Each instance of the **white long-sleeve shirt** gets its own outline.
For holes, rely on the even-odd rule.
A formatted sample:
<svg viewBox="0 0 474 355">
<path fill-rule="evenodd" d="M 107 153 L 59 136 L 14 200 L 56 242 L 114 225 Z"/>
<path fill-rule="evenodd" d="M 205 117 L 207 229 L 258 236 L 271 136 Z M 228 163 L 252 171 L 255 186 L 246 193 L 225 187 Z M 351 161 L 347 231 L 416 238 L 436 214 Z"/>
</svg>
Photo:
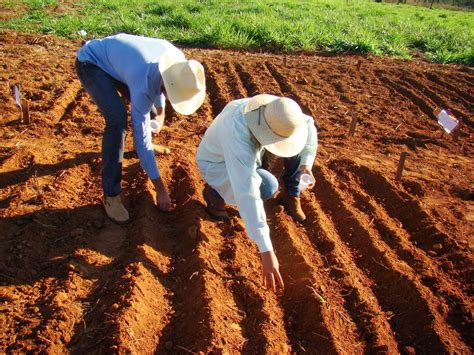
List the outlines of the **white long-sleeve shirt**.
<svg viewBox="0 0 474 355">
<path fill-rule="evenodd" d="M 196 159 L 202 175 L 206 182 L 220 194 L 228 204 L 236 204 L 240 214 L 243 219 L 249 238 L 256 242 L 261 253 L 273 250 L 264 208 L 260 193 L 261 178 L 256 170 L 260 163 L 264 149 L 255 138 L 247 126 L 244 115 L 244 108 L 250 98 L 231 101 L 214 120 L 207 130 L 198 148 Z M 312 116 L 305 115 L 308 128 L 308 138 L 305 146 L 301 153 L 301 165 L 313 166 L 317 148 L 317 133 Z"/>
</svg>

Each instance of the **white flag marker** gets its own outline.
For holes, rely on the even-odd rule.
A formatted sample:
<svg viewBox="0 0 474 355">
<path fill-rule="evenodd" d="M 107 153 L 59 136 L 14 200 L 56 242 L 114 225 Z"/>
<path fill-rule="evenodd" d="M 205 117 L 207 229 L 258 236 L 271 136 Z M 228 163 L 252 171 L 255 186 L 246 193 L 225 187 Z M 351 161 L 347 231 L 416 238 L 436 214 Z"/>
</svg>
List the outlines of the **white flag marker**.
<svg viewBox="0 0 474 355">
<path fill-rule="evenodd" d="M 13 88 L 13 92 L 14 98 L 16 102 L 16 103 L 20 109 L 22 108 L 20 96 L 20 92 L 17 86 L 15 85 Z"/>
<path fill-rule="evenodd" d="M 449 114 L 446 110 L 436 109 L 434 112 L 438 119 L 438 122 L 444 129 L 448 134 L 452 132 L 459 124 L 459 122 L 456 118 Z"/>
</svg>

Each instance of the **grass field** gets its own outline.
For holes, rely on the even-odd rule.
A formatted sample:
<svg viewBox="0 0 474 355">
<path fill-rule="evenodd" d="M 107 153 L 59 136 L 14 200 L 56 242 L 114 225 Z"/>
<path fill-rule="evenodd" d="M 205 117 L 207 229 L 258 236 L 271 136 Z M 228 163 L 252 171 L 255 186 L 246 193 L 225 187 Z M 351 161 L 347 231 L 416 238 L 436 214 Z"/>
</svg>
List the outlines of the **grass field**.
<svg viewBox="0 0 474 355">
<path fill-rule="evenodd" d="M 120 32 L 125 32 L 166 38 L 181 45 L 195 47 L 257 49 L 287 51 L 325 51 L 337 53 L 349 52 L 383 54 L 410 59 L 414 54 L 421 54 L 432 62 L 474 65 L 474 12 L 439 9 L 382 3 L 365 0 L 320 0 L 316 1 L 274 0 L 243 0 L 239 1 L 221 0 L 184 0 L 180 1 L 166 0 L 135 0 L 125 1 L 103 0 L 96 1 L 84 0 L 73 5 L 63 4 L 57 1 L 21 1 L 2 0 L 2 6 L 6 11 L 15 12 L 15 16 L 3 21 L 0 26 L 21 31 L 51 33 L 71 38 L 76 37 L 79 30 L 85 30 L 88 38 Z"/>
</svg>

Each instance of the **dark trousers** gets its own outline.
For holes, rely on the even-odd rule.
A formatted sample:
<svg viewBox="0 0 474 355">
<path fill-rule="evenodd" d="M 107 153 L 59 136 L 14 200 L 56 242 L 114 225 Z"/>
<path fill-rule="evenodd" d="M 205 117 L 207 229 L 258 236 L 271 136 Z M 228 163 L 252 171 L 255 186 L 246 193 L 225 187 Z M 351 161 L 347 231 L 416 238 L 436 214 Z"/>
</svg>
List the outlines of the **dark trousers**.
<svg viewBox="0 0 474 355">
<path fill-rule="evenodd" d="M 122 163 L 124 152 L 124 142 L 126 134 L 127 122 L 127 111 L 124 102 L 118 92 L 118 86 L 125 84 L 118 82 L 100 68 L 90 63 L 82 62 L 76 60 L 76 72 L 81 82 L 101 112 L 105 119 L 105 126 L 102 143 L 102 161 L 103 165 L 102 174 L 102 185 L 105 196 L 118 196 L 121 192 Z"/>
</svg>

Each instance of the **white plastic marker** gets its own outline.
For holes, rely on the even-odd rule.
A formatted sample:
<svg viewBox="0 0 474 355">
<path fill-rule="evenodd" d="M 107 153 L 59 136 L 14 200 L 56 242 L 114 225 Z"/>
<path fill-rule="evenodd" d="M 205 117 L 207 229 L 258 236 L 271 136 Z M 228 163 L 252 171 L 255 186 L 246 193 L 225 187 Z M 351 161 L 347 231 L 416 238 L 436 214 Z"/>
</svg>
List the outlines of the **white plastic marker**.
<svg viewBox="0 0 474 355">
<path fill-rule="evenodd" d="M 441 110 L 443 109 L 435 108 L 434 113 L 438 119 L 438 122 L 444 129 L 448 134 L 452 132 L 459 124 L 459 121 L 454 117 L 449 114 L 446 110 Z"/>
<path fill-rule="evenodd" d="M 161 128 L 161 123 L 156 120 L 150 120 L 150 125 L 152 132 L 159 132 Z"/>
<path fill-rule="evenodd" d="M 20 94 L 20 92 L 17 86 L 15 85 L 13 88 L 13 92 L 14 98 L 18 107 L 21 109 L 22 109 Z"/>
<path fill-rule="evenodd" d="M 299 185 L 298 187 L 300 191 L 303 191 L 308 188 L 308 186 L 314 183 L 315 183 L 315 179 L 310 175 L 305 173 L 300 176 Z"/>
</svg>

